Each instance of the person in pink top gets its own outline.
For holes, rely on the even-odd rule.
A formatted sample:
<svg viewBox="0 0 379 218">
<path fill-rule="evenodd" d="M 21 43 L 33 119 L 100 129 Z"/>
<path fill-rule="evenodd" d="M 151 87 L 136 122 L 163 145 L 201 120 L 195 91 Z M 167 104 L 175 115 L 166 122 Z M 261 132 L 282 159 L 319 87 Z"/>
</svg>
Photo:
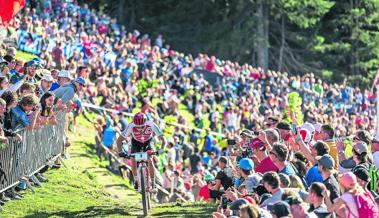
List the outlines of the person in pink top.
<svg viewBox="0 0 379 218">
<path fill-rule="evenodd" d="M 278 172 L 278 169 L 273 162 L 267 152 L 267 150 L 264 142 L 259 137 L 255 139 L 254 139 L 251 145 L 253 149 L 254 156 L 253 159 L 256 164 L 255 172 L 261 173 L 263 174 L 270 171 Z M 275 142 L 278 141 L 278 134 L 275 130 L 271 129 L 269 129 L 265 131 L 265 132 L 267 136 L 267 140 L 268 140 L 270 144 Z"/>
</svg>

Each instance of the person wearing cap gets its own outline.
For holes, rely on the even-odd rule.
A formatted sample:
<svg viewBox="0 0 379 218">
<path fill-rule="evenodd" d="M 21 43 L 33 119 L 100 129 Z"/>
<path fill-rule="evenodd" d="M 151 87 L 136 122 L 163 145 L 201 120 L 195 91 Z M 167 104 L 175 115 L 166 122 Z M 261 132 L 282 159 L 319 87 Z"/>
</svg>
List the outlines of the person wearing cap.
<svg viewBox="0 0 379 218">
<path fill-rule="evenodd" d="M 214 182 L 215 182 L 214 177 L 212 174 L 207 174 L 204 178 L 204 182 L 205 180 L 206 184 L 200 188 L 197 198 L 197 201 L 210 201 L 211 199 L 210 192 L 209 188 L 213 186 Z"/>
<path fill-rule="evenodd" d="M 311 144 L 310 149 L 310 155 L 306 155 L 307 159 L 310 160 L 312 160 L 310 158 L 311 156 L 313 160 L 314 158 L 312 157 L 323 156 L 324 154 L 328 154 L 330 150 L 328 145 L 324 142 L 320 141 L 318 141 L 312 146 Z M 319 171 L 318 170 L 318 163 L 315 159 L 315 162 L 313 162 L 314 165 L 308 170 L 305 176 L 305 179 L 308 185 L 312 184 L 314 182 L 321 182 L 324 180 L 323 179 Z"/>
<path fill-rule="evenodd" d="M 82 91 L 86 83 L 86 80 L 80 76 L 73 81 L 65 84 L 56 90 L 55 91 L 54 93 L 56 97 L 56 99 L 61 99 L 63 104 L 66 104 L 70 102 L 73 98 L 75 94 Z"/>
<path fill-rule="evenodd" d="M 51 76 L 50 72 L 45 72 L 42 77 L 41 80 L 40 89 L 39 87 L 40 92 L 40 96 L 41 96 L 45 93 L 50 90 L 51 87 L 53 82 L 54 82 L 54 78 Z"/>
<path fill-rule="evenodd" d="M 69 83 L 72 79 L 69 71 L 67 70 L 61 70 L 57 75 L 57 81 L 53 83 L 51 88 L 50 91 L 53 91 L 57 89 L 61 86 L 62 86 L 67 83 Z"/>
<path fill-rule="evenodd" d="M 370 177 L 369 172 L 366 168 L 361 167 L 359 168 L 358 168 L 353 171 L 352 171 L 357 178 L 357 181 L 360 186 L 367 192 L 370 192 L 373 196 L 374 197 L 376 202 L 378 205 L 379 207 L 379 195 L 374 191 L 372 191 L 368 189 L 370 181 Z"/>
<path fill-rule="evenodd" d="M 313 206 L 309 212 L 309 217 L 331 218 L 333 217 L 333 214 L 327 210 L 327 208 L 324 202 L 324 198 L 323 194 L 326 190 L 326 189 L 325 185 L 319 182 L 315 182 L 310 185 L 308 192 L 307 200 L 305 200 Z"/>
<path fill-rule="evenodd" d="M 293 217 L 300 218 L 312 218 L 308 216 L 307 215 L 307 209 L 305 208 L 305 204 L 298 194 L 292 191 L 285 191 L 282 195 L 282 200 L 290 205 L 291 215 L 292 213 Z"/>
<path fill-rule="evenodd" d="M 38 63 L 36 61 L 32 60 L 28 62 L 27 62 L 25 70 L 25 75 L 24 80 L 32 84 L 36 84 L 38 82 L 36 78 L 35 79 L 36 74 L 36 70 L 38 66 Z"/>
<path fill-rule="evenodd" d="M 284 122 L 279 122 L 276 126 L 277 129 L 279 130 L 281 139 L 284 141 L 282 142 L 288 142 L 290 139 L 292 135 L 291 132 L 291 127 L 288 123 Z"/>
<path fill-rule="evenodd" d="M 259 185 L 259 181 L 255 182 L 257 184 L 252 184 L 256 180 L 254 173 L 254 165 L 253 161 L 249 158 L 242 158 L 239 162 L 237 169 L 237 173 L 241 176 L 240 177 L 237 181 L 239 182 L 235 182 L 235 185 L 238 189 L 238 186 L 244 184 L 245 186 L 248 182 L 249 184 L 249 188 L 248 192 L 253 192 L 253 188 L 254 188 Z"/>
<path fill-rule="evenodd" d="M 233 186 L 233 174 L 231 169 L 228 165 L 228 160 L 226 157 L 222 156 L 219 160 L 218 165 L 220 169 L 220 170 L 217 174 L 215 179 L 215 183 L 210 189 L 211 194 L 211 198 L 218 199 L 219 199 L 224 192 L 225 191 L 229 189 L 228 188 Z M 221 186 L 222 186 L 224 191 L 220 190 Z"/>
<path fill-rule="evenodd" d="M 318 161 L 318 169 L 323 179 L 323 183 L 326 187 L 329 192 L 330 192 L 330 196 L 329 197 L 332 202 L 337 198 L 340 196 L 340 189 L 337 181 L 334 175 L 333 176 L 333 171 L 335 164 L 334 159 L 328 154 L 324 154 L 323 156 L 319 156 L 316 158 Z"/>
<path fill-rule="evenodd" d="M 375 215 L 372 217 L 379 217 L 379 208 L 370 192 L 367 192 L 358 185 L 357 179 L 355 175 L 351 172 L 347 172 L 339 176 L 339 181 L 342 188 L 343 194 L 339 198 L 335 199 L 333 203 L 331 202 L 329 197 L 330 193 L 327 191 L 323 192 L 323 197 L 324 195 L 326 205 L 329 212 L 338 212 L 341 208 L 346 207 L 344 214 L 337 214 L 341 217 L 352 218 L 359 217 L 358 207 L 355 198 L 360 195 L 366 195 L 366 200 L 365 211 L 366 211 L 371 213 Z"/>
<path fill-rule="evenodd" d="M 253 154 L 253 159 L 256 165 L 255 172 L 264 174 L 264 173 L 272 171 L 277 172 L 278 172 L 278 169 L 272 161 L 267 152 L 267 150 L 264 142 L 259 139 L 260 138 L 256 138 L 251 142 L 250 147 L 252 147 L 254 155 Z"/>
<path fill-rule="evenodd" d="M 373 191 L 377 191 L 377 185 L 379 177 L 379 173 L 376 167 L 371 163 L 370 163 L 368 155 L 369 154 L 369 150 L 367 144 L 363 142 L 357 142 L 353 147 L 352 151 L 353 155 L 353 159 L 355 163 L 355 167 L 352 170 L 352 172 L 356 171 L 357 169 L 362 168 L 366 169 L 369 173 L 370 178 L 371 180 L 369 183 L 369 190 Z"/>
<path fill-rule="evenodd" d="M 270 211 L 273 216 L 273 218 L 279 218 L 292 217 L 291 212 L 290 205 L 287 203 L 283 201 L 278 201 L 278 202 L 271 204 L 270 203 L 267 207 L 268 211 Z"/>
</svg>

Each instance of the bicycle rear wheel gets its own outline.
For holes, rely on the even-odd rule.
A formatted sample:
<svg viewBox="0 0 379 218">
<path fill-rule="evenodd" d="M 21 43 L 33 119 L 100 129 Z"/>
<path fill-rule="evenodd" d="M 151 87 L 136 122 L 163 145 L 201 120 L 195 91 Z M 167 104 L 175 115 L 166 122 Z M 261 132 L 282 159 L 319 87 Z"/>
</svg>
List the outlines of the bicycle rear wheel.
<svg viewBox="0 0 379 218">
<path fill-rule="evenodd" d="M 149 207 L 148 202 L 149 199 L 147 191 L 145 176 L 146 175 L 145 173 L 146 169 L 142 167 L 140 169 L 140 177 L 141 191 L 142 199 L 143 213 L 145 217 L 147 216 Z"/>
</svg>

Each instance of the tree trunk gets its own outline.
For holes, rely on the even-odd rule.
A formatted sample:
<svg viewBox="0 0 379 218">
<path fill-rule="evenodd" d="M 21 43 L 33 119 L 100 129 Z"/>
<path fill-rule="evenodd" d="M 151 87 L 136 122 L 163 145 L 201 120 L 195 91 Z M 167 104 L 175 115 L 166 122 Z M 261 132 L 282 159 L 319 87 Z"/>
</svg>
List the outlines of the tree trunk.
<svg viewBox="0 0 379 218">
<path fill-rule="evenodd" d="M 126 17 L 128 15 L 124 12 L 127 12 L 124 10 L 125 6 L 125 4 L 126 0 L 119 0 L 118 9 L 118 18 L 119 22 L 125 25 L 126 21 Z"/>
<path fill-rule="evenodd" d="M 259 0 L 258 2 L 257 15 L 258 22 L 257 29 L 257 58 L 258 66 L 262 68 L 265 71 L 267 71 L 268 65 L 268 10 L 267 6 L 264 2 L 264 0 Z"/>
<path fill-rule="evenodd" d="M 285 40 L 285 18 L 283 14 L 283 17 L 281 19 L 281 45 L 279 53 L 279 54 L 278 68 L 277 68 L 281 73 L 282 69 L 283 59 L 283 55 Z"/>
</svg>

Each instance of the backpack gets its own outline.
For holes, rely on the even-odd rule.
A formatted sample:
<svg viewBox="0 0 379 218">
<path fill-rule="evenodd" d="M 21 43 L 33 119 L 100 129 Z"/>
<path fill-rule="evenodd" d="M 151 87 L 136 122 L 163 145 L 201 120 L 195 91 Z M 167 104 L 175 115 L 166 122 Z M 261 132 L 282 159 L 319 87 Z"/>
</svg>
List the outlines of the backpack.
<svg viewBox="0 0 379 218">
<path fill-rule="evenodd" d="M 357 207 L 358 213 L 358 217 L 361 218 L 378 218 L 379 216 L 379 208 L 370 192 L 364 192 L 364 193 L 356 195 L 353 195 L 353 198 Z M 350 211 L 349 209 L 349 213 L 350 215 Z"/>
</svg>

